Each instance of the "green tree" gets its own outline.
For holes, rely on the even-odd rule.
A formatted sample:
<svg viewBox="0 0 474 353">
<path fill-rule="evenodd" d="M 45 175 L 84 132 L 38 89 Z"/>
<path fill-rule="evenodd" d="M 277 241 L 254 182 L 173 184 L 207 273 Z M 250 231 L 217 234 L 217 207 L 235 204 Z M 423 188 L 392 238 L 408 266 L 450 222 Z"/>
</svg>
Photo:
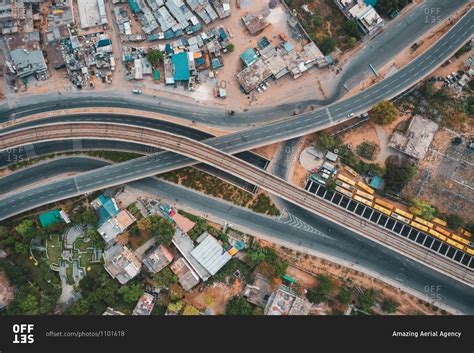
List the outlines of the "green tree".
<svg viewBox="0 0 474 353">
<path fill-rule="evenodd" d="M 432 219 L 436 216 L 437 212 L 436 208 L 431 205 L 430 204 L 418 199 L 412 199 L 411 202 L 411 206 L 409 209 L 411 212 L 427 220 L 431 220 Z"/>
<path fill-rule="evenodd" d="M 174 303 L 172 302 L 168 304 L 168 311 L 176 313 L 179 313 L 183 307 L 183 302 L 181 301 L 179 301 Z"/>
<path fill-rule="evenodd" d="M 154 283 L 159 287 L 169 288 L 171 284 L 177 283 L 177 278 L 175 274 L 173 273 L 169 267 L 167 267 L 155 274 L 154 273 L 153 279 Z"/>
<path fill-rule="evenodd" d="M 359 37 L 359 33 L 357 23 L 353 20 L 351 21 L 346 21 L 343 28 L 344 28 L 344 31 L 348 36 L 353 38 L 356 39 Z"/>
<path fill-rule="evenodd" d="M 416 168 L 409 160 L 400 158 L 397 156 L 391 156 L 387 158 L 384 178 L 385 182 L 385 191 L 388 193 L 398 195 L 401 191 L 416 174 Z"/>
<path fill-rule="evenodd" d="M 336 41 L 333 37 L 329 36 L 325 36 L 320 42 L 319 40 L 318 46 L 321 51 L 324 55 L 327 55 L 334 51 L 336 47 Z"/>
<path fill-rule="evenodd" d="M 152 234 L 157 240 L 160 244 L 169 245 L 171 244 L 172 238 L 175 233 L 174 226 L 166 219 L 161 217 L 153 216 L 149 218 L 151 224 L 150 229 Z"/>
<path fill-rule="evenodd" d="M 250 303 L 248 303 L 246 299 L 238 297 L 233 297 L 227 302 L 226 307 L 225 314 L 228 315 L 251 315 L 252 313 L 253 309 Z"/>
<path fill-rule="evenodd" d="M 322 275 L 317 276 L 318 281 L 318 285 L 312 289 L 308 291 L 306 295 L 309 301 L 313 303 L 318 303 L 322 302 L 327 301 L 328 297 L 334 286 L 332 281 L 330 277 Z"/>
<path fill-rule="evenodd" d="M 75 315 L 84 315 L 88 314 L 91 309 L 91 305 L 89 300 L 85 299 L 81 299 L 72 305 L 67 311 L 68 314 Z"/>
<path fill-rule="evenodd" d="M 39 303 L 38 298 L 34 295 L 30 293 L 29 293 L 19 301 L 19 307 L 22 313 L 30 315 L 35 315 L 39 313 Z"/>
<path fill-rule="evenodd" d="M 446 216 L 446 220 L 448 224 L 448 225 L 451 229 L 456 230 L 464 225 L 464 221 L 460 216 L 453 214 L 449 214 L 447 215 Z"/>
<path fill-rule="evenodd" d="M 0 225 L 0 240 L 6 240 L 10 234 L 10 232 L 9 228 L 3 225 Z"/>
<path fill-rule="evenodd" d="M 386 299 L 388 298 L 384 299 L 381 306 L 383 311 L 387 313 L 392 313 L 396 312 L 399 306 L 399 303 L 391 299 Z"/>
<path fill-rule="evenodd" d="M 200 311 L 198 309 L 191 305 L 187 304 L 184 308 L 184 309 L 182 314 L 185 316 L 195 316 L 200 315 Z"/>
<path fill-rule="evenodd" d="M 233 52 L 235 48 L 234 44 L 230 43 L 226 46 L 226 48 L 229 53 Z"/>
<path fill-rule="evenodd" d="M 168 296 L 169 296 L 170 301 L 177 301 L 183 299 L 184 295 L 183 289 L 182 288 L 179 284 L 175 283 L 170 285 Z"/>
<path fill-rule="evenodd" d="M 133 303 L 138 301 L 138 300 L 143 294 L 144 293 L 142 285 L 137 283 L 137 284 L 126 285 L 121 288 L 120 288 L 119 292 L 122 296 L 124 301 L 127 303 Z"/>
<path fill-rule="evenodd" d="M 351 293 L 350 289 L 344 286 L 341 288 L 337 297 L 338 301 L 343 304 L 349 304 L 351 299 Z"/>
<path fill-rule="evenodd" d="M 80 214 L 80 217 L 81 223 L 91 225 L 95 227 L 98 225 L 98 218 L 97 214 L 92 210 L 93 209 L 87 208 Z"/>
<path fill-rule="evenodd" d="M 38 233 L 37 227 L 33 221 L 29 219 L 25 219 L 19 224 L 15 227 L 15 230 L 26 239 L 31 239 L 37 235 Z"/>
<path fill-rule="evenodd" d="M 392 123 L 397 118 L 398 114 L 397 108 L 395 106 L 391 101 L 381 101 L 372 107 L 372 108 L 369 112 L 369 118 L 374 122 L 379 125 L 386 125 Z"/>
<path fill-rule="evenodd" d="M 358 303 L 361 309 L 366 312 L 370 313 L 373 310 L 371 309 L 375 304 L 376 298 L 378 293 L 375 289 L 371 288 L 366 290 L 361 294 L 359 295 L 358 299 Z"/>
<path fill-rule="evenodd" d="M 163 61 L 164 57 L 164 55 L 162 51 L 155 49 L 150 49 L 147 54 L 146 57 L 149 62 L 154 66 L 156 66 Z"/>
<path fill-rule="evenodd" d="M 312 17 L 312 22 L 315 27 L 319 27 L 321 26 L 323 22 L 323 18 L 321 16 L 317 16 L 317 15 Z"/>
</svg>

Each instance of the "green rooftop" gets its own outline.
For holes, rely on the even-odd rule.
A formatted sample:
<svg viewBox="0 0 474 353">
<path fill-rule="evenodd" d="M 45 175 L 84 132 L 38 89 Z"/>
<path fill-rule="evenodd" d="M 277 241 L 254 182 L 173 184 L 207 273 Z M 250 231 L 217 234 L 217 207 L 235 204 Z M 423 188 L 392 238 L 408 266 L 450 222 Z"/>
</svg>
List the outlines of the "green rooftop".
<svg viewBox="0 0 474 353">
<path fill-rule="evenodd" d="M 42 228 L 46 228 L 51 225 L 60 221 L 61 221 L 60 209 L 58 209 L 46 212 L 39 215 L 39 220 Z"/>
</svg>

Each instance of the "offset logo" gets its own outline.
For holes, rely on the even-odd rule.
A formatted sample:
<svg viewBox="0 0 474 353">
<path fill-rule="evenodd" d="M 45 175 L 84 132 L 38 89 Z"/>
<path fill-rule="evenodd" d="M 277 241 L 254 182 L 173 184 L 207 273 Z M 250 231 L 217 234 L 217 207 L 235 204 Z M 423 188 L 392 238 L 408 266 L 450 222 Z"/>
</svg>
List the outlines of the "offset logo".
<svg viewBox="0 0 474 353">
<path fill-rule="evenodd" d="M 13 343 L 16 344 L 30 344 L 34 343 L 34 336 L 33 332 L 34 328 L 34 324 L 14 324 L 12 328 L 13 332 Z"/>
</svg>

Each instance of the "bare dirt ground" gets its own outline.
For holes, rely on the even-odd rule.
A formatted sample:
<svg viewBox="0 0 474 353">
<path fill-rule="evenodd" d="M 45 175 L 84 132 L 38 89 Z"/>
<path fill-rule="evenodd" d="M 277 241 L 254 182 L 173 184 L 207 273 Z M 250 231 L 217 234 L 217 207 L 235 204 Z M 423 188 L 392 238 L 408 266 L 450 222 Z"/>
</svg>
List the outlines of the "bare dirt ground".
<svg viewBox="0 0 474 353">
<path fill-rule="evenodd" d="M 401 290 L 363 273 L 348 268 L 313 256 L 305 255 L 299 252 L 263 241 L 260 241 L 261 245 L 273 247 L 280 256 L 288 260 L 290 264 L 288 271 L 289 275 L 297 280 L 300 285 L 306 289 L 313 287 L 316 282 L 315 277 L 319 274 L 326 275 L 332 277 L 338 287 L 344 281 L 350 280 L 353 285 L 365 288 L 375 288 L 379 293 L 379 297 L 390 298 L 401 304 L 396 314 L 405 315 L 415 315 L 420 313 L 427 315 L 435 315 L 440 314 L 440 310 L 435 310 L 424 302 L 413 296 Z"/>
<path fill-rule="evenodd" d="M 451 144 L 452 139 L 458 135 L 448 130 L 444 129 L 437 132 L 425 160 L 420 161 L 417 174 L 412 181 L 405 188 L 402 195 L 407 198 L 418 198 L 428 202 L 434 206 L 442 213 L 451 213 L 456 214 L 463 218 L 465 222 L 469 223 L 474 221 L 474 215 L 471 210 L 474 204 L 474 157 L 471 152 L 467 149 L 465 143 L 455 146 Z M 471 134 L 474 131 L 471 126 Z"/>
<path fill-rule="evenodd" d="M 192 305 L 201 310 L 210 309 L 214 315 L 225 315 L 225 307 L 228 300 L 234 296 L 242 292 L 243 289 L 241 280 L 236 280 L 232 286 L 221 283 L 216 283 L 206 288 L 200 293 L 197 287 L 189 292 L 185 292 L 184 302 Z"/>
<path fill-rule="evenodd" d="M 313 135 L 303 137 L 302 143 L 298 147 L 298 155 L 294 157 L 296 158 L 293 164 L 293 171 L 291 179 L 290 177 L 292 183 L 297 186 L 304 187 L 309 174 L 309 171 L 304 168 L 301 163 L 299 157 L 302 151 L 303 151 L 309 146 L 313 145 L 314 141 Z"/>
<path fill-rule="evenodd" d="M 265 146 L 261 147 L 251 150 L 253 152 L 257 154 L 270 160 L 272 160 L 274 157 L 277 150 L 279 146 L 279 143 L 275 143 Z"/>
<path fill-rule="evenodd" d="M 13 287 L 11 287 L 4 271 L 0 272 L 0 303 L 1 305 L 7 307 L 14 298 Z"/>
</svg>

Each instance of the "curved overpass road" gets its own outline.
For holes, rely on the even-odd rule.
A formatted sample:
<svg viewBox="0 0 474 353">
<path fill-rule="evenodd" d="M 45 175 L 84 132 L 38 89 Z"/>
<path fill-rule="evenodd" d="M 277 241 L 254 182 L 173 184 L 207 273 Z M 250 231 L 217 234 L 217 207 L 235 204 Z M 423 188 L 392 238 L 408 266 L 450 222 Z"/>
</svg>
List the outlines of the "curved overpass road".
<svg viewBox="0 0 474 353">
<path fill-rule="evenodd" d="M 59 123 L 48 126 L 31 128 L 7 133 L 2 140 L 1 149 L 9 148 L 24 144 L 26 140 L 30 142 L 64 139 L 73 139 L 79 137 L 100 138 L 138 142 L 161 148 L 175 150 L 184 155 L 233 174 L 309 211 L 320 214 L 332 221 L 345 226 L 374 241 L 396 250 L 417 261 L 421 261 L 431 267 L 461 281 L 474 286 L 474 279 L 472 271 L 460 265 L 435 255 L 429 251 L 410 244 L 403 238 L 395 237 L 390 233 L 371 223 L 365 223 L 362 231 L 359 218 L 331 204 L 318 199 L 306 191 L 234 157 L 207 145 L 193 140 L 168 133 L 160 132 L 151 129 L 100 123 Z M 11 206 L 8 197 L 3 203 L 5 207 Z"/>
<path fill-rule="evenodd" d="M 358 94 L 316 110 L 301 114 L 291 118 L 285 118 L 300 105 L 302 109 L 313 103 L 308 101 L 295 104 L 287 104 L 269 108 L 242 113 L 237 113 L 233 116 L 227 115 L 225 111 L 200 105 L 192 105 L 167 98 L 151 99 L 144 97 L 138 97 L 134 99 L 91 96 L 70 97 L 65 101 L 49 101 L 42 100 L 27 106 L 10 109 L 4 109 L 1 122 L 43 112 L 72 108 L 99 107 L 112 107 L 148 111 L 163 114 L 214 126 L 223 126 L 227 128 L 235 128 L 277 121 L 284 125 L 289 124 L 294 125 L 293 134 L 289 138 L 303 134 L 303 130 L 315 131 L 323 126 L 330 126 L 346 120 L 349 113 L 362 113 L 368 110 L 380 100 L 393 98 L 424 78 L 446 60 L 472 36 L 473 28 L 473 11 L 471 8 L 442 38 L 428 50 L 396 73 L 377 84 L 370 87 Z M 297 127 L 300 131 L 296 132 Z"/>
<path fill-rule="evenodd" d="M 383 248 L 351 231 L 327 221 L 326 219 L 310 213 L 311 219 L 317 221 L 318 229 L 324 229 L 326 234 L 310 232 L 281 222 L 276 219 L 256 214 L 248 210 L 179 186 L 154 178 L 148 178 L 129 184 L 134 188 L 174 204 L 214 216 L 217 220 L 230 222 L 240 229 L 268 237 L 271 241 L 287 246 L 306 249 L 315 255 L 353 267 L 391 284 L 406 291 L 411 292 L 425 300 L 430 301 L 429 294 L 425 289 L 440 285 L 440 303 L 434 305 L 446 304 L 460 313 L 474 314 L 474 290 L 444 275 L 438 273 L 393 251 Z M 30 184 L 43 181 L 41 173 L 49 170 L 50 176 L 62 174 L 62 170 L 77 172 L 107 164 L 107 162 L 80 156 L 80 165 L 77 161 L 79 157 L 66 157 L 59 159 L 28 167 L 12 174 L 9 185 L 20 187 L 17 183 L 25 176 Z M 7 184 L 1 184 L 4 179 L 0 179 L 0 189 Z M 332 232 L 326 232 L 330 227 Z"/>
</svg>

